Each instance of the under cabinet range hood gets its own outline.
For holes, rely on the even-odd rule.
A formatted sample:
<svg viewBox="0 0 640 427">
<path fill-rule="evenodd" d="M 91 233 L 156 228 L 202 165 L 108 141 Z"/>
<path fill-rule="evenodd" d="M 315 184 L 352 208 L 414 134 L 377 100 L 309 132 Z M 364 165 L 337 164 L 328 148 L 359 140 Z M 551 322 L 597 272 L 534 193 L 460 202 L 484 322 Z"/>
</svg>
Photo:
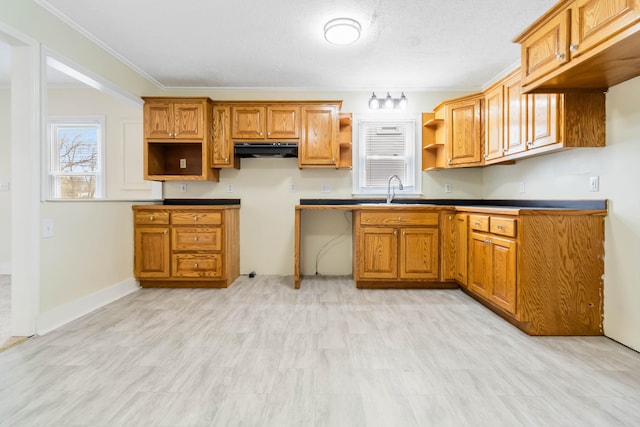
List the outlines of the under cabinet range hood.
<svg viewBox="0 0 640 427">
<path fill-rule="evenodd" d="M 234 152 L 237 157 L 298 157 L 298 142 L 234 142 Z"/>
</svg>

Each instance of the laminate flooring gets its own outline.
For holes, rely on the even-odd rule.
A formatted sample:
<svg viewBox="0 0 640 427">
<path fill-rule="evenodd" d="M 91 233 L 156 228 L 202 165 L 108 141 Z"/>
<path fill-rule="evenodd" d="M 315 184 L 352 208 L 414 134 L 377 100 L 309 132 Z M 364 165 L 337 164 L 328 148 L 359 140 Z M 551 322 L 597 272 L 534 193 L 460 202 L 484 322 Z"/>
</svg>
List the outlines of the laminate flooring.
<svg viewBox="0 0 640 427">
<path fill-rule="evenodd" d="M 292 277 L 258 276 L 252 279 L 242 276 L 229 289 L 142 289 L 42 337 L 35 337 L 0 354 L 0 426 L 493 426 L 640 426 L 640 354 L 604 337 L 528 337 L 458 290 L 357 290 L 349 277 L 305 277 L 300 290 L 293 290 Z"/>
<path fill-rule="evenodd" d="M 11 275 L 0 275 L 0 348 L 2 348 L 4 343 L 11 337 L 11 327 L 10 329 L 11 321 Z"/>
</svg>

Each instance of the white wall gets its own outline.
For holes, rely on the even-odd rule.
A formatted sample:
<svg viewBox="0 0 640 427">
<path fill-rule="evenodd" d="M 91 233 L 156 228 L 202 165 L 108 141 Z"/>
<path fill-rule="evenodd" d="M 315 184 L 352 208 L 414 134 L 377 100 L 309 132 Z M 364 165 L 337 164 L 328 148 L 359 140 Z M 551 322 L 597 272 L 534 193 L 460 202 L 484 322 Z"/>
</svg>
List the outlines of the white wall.
<svg viewBox="0 0 640 427">
<path fill-rule="evenodd" d="M 640 169 L 637 164 L 640 157 L 640 77 L 609 89 L 607 96 L 607 146 L 603 148 L 575 150 L 521 161 L 512 166 L 488 167 L 483 170 L 484 198 L 609 199 L 609 209 L 605 224 L 604 330 L 606 335 L 640 351 L 640 265 L 637 260 L 640 253 L 640 196 L 636 187 L 640 181 Z M 600 192 L 589 192 L 589 176 L 600 176 Z M 519 181 L 526 181 L 526 194 L 519 194 L 517 189 Z"/>
<path fill-rule="evenodd" d="M 0 184 L 10 183 L 11 179 L 11 108 L 10 89 L 6 88 L 0 88 Z M 9 274 L 11 271 L 11 193 L 7 191 L 0 191 L 0 274 Z"/>
</svg>

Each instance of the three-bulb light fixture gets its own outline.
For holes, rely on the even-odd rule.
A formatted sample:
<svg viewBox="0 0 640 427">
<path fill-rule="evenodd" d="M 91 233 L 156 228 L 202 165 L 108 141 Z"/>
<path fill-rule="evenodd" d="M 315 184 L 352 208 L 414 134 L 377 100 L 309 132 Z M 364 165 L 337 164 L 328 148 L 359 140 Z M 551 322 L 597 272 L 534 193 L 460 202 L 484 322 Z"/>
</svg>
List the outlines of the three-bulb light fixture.
<svg viewBox="0 0 640 427">
<path fill-rule="evenodd" d="M 368 102 L 369 109 L 378 109 L 382 108 L 389 109 L 406 109 L 408 104 L 408 99 L 402 91 L 400 98 L 393 98 L 388 91 L 386 97 L 382 100 L 376 97 L 374 92 Z"/>
</svg>

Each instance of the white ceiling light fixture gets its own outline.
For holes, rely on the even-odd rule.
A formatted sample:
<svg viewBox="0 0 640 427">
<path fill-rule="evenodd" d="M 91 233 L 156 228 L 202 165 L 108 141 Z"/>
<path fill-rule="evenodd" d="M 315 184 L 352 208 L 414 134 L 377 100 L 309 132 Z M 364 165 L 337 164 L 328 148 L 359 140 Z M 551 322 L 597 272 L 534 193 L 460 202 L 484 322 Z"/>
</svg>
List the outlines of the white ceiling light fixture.
<svg viewBox="0 0 640 427">
<path fill-rule="evenodd" d="M 350 18 L 336 18 L 327 22 L 324 27 L 324 38 L 330 43 L 337 45 L 348 45 L 356 42 L 360 38 L 361 26 L 359 22 Z"/>
</svg>

